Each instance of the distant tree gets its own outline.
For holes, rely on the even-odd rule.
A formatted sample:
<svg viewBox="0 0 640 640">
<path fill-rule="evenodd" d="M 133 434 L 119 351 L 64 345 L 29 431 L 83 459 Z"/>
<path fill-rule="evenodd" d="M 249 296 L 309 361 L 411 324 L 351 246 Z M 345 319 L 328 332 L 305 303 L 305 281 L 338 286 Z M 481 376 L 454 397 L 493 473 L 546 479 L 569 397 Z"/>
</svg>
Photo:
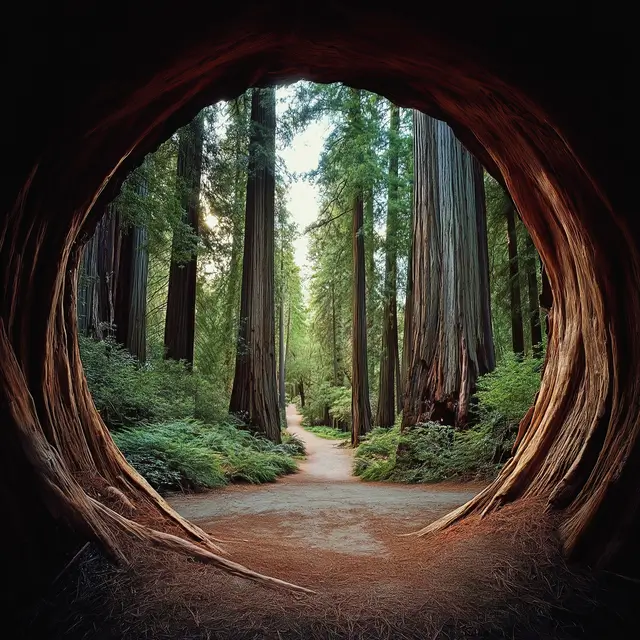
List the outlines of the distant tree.
<svg viewBox="0 0 640 640">
<path fill-rule="evenodd" d="M 165 355 L 167 359 L 182 360 L 192 364 L 194 351 L 197 263 L 195 247 L 188 260 L 184 261 L 178 257 L 174 241 L 170 268 L 164 338 Z M 199 205 L 203 150 L 204 128 L 204 115 L 202 111 L 193 121 L 179 132 L 177 171 L 177 186 L 181 194 L 181 201 L 185 221 L 196 237 L 199 231 Z"/>
<path fill-rule="evenodd" d="M 382 339 L 379 392 L 375 424 L 384 427 L 394 426 L 396 413 L 396 383 L 399 373 L 398 333 L 397 314 L 397 270 L 398 184 L 399 158 L 398 139 L 400 124 L 399 108 L 391 103 L 390 110 L 388 189 L 388 197 L 385 244 L 385 270 L 382 329 Z"/>
<path fill-rule="evenodd" d="M 253 89 L 251 105 L 251 130 L 246 198 L 244 248 L 240 319 L 235 374 L 229 411 L 241 416 L 258 431 L 274 442 L 281 441 L 277 386 L 274 326 L 274 230 L 275 204 L 275 89 Z"/>
</svg>

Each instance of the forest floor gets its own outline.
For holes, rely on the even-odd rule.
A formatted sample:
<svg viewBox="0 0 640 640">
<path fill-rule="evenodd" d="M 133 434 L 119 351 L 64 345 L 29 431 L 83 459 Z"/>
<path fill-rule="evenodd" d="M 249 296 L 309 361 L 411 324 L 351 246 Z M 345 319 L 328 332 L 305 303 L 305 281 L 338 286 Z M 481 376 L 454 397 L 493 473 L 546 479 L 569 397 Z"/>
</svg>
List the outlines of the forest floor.
<svg viewBox="0 0 640 640">
<path fill-rule="evenodd" d="M 105 640 L 308 640 L 343 639 L 356 640 L 480 639 L 559 640 L 581 638 L 628 637 L 613 625 L 625 625 L 618 611 L 618 588 L 596 584 L 587 570 L 568 566 L 562 555 L 555 524 L 544 512 L 544 505 L 522 501 L 483 518 L 473 517 L 432 537 L 407 537 L 399 535 L 417 530 L 473 496 L 482 484 L 405 485 L 363 482 L 351 475 L 351 451 L 303 430 L 296 409 L 288 407 L 289 430 L 305 440 L 308 454 L 297 473 L 270 485 L 229 487 L 200 495 L 171 497 L 173 507 L 222 541 L 230 559 L 262 573 L 312 589 L 315 594 L 303 594 L 257 584 L 178 555 L 130 542 L 131 567 L 114 567 L 92 546 L 75 566 L 60 579 L 15 637 L 78 640 L 98 638 Z"/>
<path fill-rule="evenodd" d="M 268 485 L 234 485 L 221 491 L 170 498 L 169 502 L 177 511 L 216 537 L 248 540 L 228 546 L 234 560 L 265 573 L 290 580 L 310 582 L 309 568 L 314 567 L 314 580 L 322 583 L 336 579 L 336 573 L 343 573 L 347 564 L 352 577 L 357 574 L 377 582 L 395 581 L 404 573 L 400 556 L 416 544 L 415 540 L 397 536 L 418 529 L 473 497 L 485 485 L 481 483 L 418 485 L 362 482 L 352 475 L 352 449 L 338 446 L 336 441 L 319 438 L 301 427 L 301 417 L 294 405 L 289 405 L 287 412 L 288 430 L 304 441 L 308 457 L 301 462 L 299 472 Z"/>
</svg>

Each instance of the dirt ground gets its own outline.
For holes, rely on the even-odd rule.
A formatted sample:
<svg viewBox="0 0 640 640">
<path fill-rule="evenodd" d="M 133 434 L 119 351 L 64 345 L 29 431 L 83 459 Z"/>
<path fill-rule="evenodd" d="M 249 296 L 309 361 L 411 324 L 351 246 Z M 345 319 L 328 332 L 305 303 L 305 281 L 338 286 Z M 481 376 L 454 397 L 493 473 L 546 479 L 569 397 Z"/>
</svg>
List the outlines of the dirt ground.
<svg viewBox="0 0 640 640">
<path fill-rule="evenodd" d="M 419 540 L 400 536 L 418 529 L 473 497 L 484 485 L 478 484 L 401 485 L 388 483 L 364 483 L 352 475 L 352 449 L 337 447 L 337 441 L 323 439 L 303 429 L 295 405 L 287 408 L 288 429 L 306 443 L 307 459 L 301 462 L 299 472 L 270 485 L 251 486 L 238 485 L 205 494 L 174 497 L 168 500 L 176 510 L 216 537 L 226 540 L 225 546 L 234 560 L 261 572 L 316 588 L 323 584 L 343 582 L 347 567 L 350 581 L 362 580 L 381 589 L 387 583 L 395 592 L 406 571 L 404 561 L 411 562 Z"/>
<path fill-rule="evenodd" d="M 105 640 L 319 640 L 344 638 L 351 640 L 485 639 L 554 640 L 582 638 L 626 637 L 611 626 L 625 622 L 619 611 L 618 585 L 599 587 L 588 572 L 566 565 L 553 521 L 545 514 L 543 504 L 521 502 L 483 518 L 473 518 L 429 538 L 403 537 L 465 502 L 483 487 L 479 484 L 448 484 L 417 486 L 362 482 L 351 476 L 351 452 L 303 430 L 294 408 L 288 407 L 289 429 L 304 440 L 309 454 L 298 473 L 267 486 L 238 485 L 200 495 L 174 497 L 169 500 L 176 509 L 222 541 L 229 558 L 252 569 L 315 590 L 314 594 L 301 594 L 257 584 L 175 554 L 131 546 L 132 566 L 116 568 L 90 547 L 73 571 L 66 573 L 15 637 L 78 640 L 98 638 Z"/>
</svg>

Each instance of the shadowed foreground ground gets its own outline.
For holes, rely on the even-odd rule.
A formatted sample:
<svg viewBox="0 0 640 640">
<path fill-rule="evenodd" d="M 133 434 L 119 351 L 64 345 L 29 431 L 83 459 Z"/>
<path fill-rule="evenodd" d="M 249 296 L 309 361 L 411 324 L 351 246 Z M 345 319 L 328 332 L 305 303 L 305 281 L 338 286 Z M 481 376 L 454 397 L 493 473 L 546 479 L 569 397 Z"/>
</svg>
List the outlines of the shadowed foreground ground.
<svg viewBox="0 0 640 640">
<path fill-rule="evenodd" d="M 257 585 L 184 558 L 144 547 L 132 548 L 133 566 L 128 569 L 114 569 L 92 547 L 58 582 L 35 612 L 31 611 L 19 637 L 35 638 L 159 640 L 168 639 L 359 639 L 486 638 L 550 639 L 624 637 L 614 623 L 624 626 L 624 620 L 611 612 L 620 605 L 620 584 L 611 576 L 588 577 L 585 572 L 567 566 L 561 555 L 554 526 L 537 503 L 518 503 L 482 520 L 471 518 L 454 528 L 428 539 L 398 535 L 416 530 L 470 498 L 482 485 L 472 484 L 413 486 L 361 482 L 350 475 L 351 452 L 301 429 L 294 408 L 288 408 L 289 429 L 305 440 L 309 454 L 297 474 L 266 486 L 235 486 L 201 495 L 173 497 L 170 502 L 180 512 L 223 541 L 230 558 L 253 569 L 316 590 L 316 595 L 303 595 Z M 637 601 L 637 587 L 624 584 L 625 602 Z"/>
</svg>

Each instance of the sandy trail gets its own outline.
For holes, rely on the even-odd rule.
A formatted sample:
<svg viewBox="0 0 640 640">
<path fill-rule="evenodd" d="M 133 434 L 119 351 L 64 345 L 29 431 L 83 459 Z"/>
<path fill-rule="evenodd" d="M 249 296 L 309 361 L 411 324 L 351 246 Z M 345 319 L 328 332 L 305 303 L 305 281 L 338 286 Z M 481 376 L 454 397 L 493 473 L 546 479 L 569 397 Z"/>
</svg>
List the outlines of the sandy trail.
<svg viewBox="0 0 640 640">
<path fill-rule="evenodd" d="M 229 548 L 234 560 L 244 563 L 259 564 L 262 571 L 283 575 L 284 564 L 303 564 L 308 571 L 310 564 L 317 564 L 318 570 L 345 561 L 347 555 L 352 560 L 374 556 L 391 560 L 396 552 L 406 549 L 410 540 L 396 535 L 416 530 L 468 500 L 482 488 L 481 484 L 404 485 L 387 483 L 365 483 L 351 475 L 352 453 L 350 449 L 337 447 L 337 442 L 320 438 L 299 426 L 301 418 L 294 405 L 289 405 L 287 412 L 288 430 L 304 440 L 307 450 L 307 459 L 301 462 L 299 472 L 268 485 L 235 485 L 222 490 L 197 495 L 173 497 L 170 502 L 180 513 L 220 538 L 237 540 Z M 255 553 L 258 540 L 260 553 Z"/>
</svg>

